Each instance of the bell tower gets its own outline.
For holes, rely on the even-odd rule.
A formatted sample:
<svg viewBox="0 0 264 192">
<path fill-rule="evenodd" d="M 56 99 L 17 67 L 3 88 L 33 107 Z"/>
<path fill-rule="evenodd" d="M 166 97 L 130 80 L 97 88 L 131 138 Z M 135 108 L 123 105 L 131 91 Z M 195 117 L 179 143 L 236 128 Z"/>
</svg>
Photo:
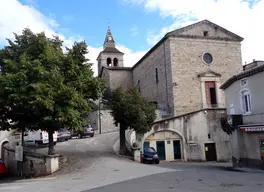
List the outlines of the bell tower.
<svg viewBox="0 0 264 192">
<path fill-rule="evenodd" d="M 123 56 L 124 54 L 115 47 L 115 42 L 111 31 L 109 27 L 108 28 L 104 43 L 104 49 L 99 55 L 97 58 L 98 64 L 98 74 L 100 75 L 102 68 L 103 67 L 110 68 L 123 67 Z"/>
</svg>

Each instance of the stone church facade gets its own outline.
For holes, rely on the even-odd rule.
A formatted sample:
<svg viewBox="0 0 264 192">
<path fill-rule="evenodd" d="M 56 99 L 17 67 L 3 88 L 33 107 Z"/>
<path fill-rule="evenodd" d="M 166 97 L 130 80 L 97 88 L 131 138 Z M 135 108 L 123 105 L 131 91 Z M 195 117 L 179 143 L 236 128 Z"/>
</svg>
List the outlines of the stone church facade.
<svg viewBox="0 0 264 192">
<path fill-rule="evenodd" d="M 151 102 L 156 103 L 159 114 L 156 122 L 151 131 L 140 138 L 136 139 L 142 149 L 146 146 L 153 146 L 164 160 L 182 160 L 189 161 L 194 160 L 203 161 L 210 160 L 225 161 L 230 159 L 230 139 L 221 129 L 220 122 L 220 118 L 225 112 L 225 99 L 224 92 L 219 89 L 220 85 L 232 76 L 243 70 L 242 69 L 241 43 L 243 38 L 229 31 L 218 25 L 207 20 L 204 20 L 168 33 L 153 47 L 132 67 L 124 67 L 123 54 L 115 48 L 115 41 L 109 28 L 108 30 L 104 45 L 104 50 L 98 55 L 98 72 L 100 77 L 106 80 L 108 87 L 106 93 L 109 95 L 111 89 L 119 87 L 138 86 L 141 95 L 145 97 Z"/>
</svg>

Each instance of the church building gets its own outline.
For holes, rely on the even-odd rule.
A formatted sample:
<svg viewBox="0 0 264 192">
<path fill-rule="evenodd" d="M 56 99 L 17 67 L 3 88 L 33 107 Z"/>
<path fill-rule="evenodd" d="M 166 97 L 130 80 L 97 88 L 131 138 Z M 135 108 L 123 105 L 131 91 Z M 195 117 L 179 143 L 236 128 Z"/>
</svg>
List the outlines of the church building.
<svg viewBox="0 0 264 192">
<path fill-rule="evenodd" d="M 225 113 L 225 96 L 223 91 L 218 87 L 229 78 L 242 70 L 241 42 L 243 38 L 220 26 L 207 20 L 204 20 L 185 27 L 169 32 L 154 46 L 132 67 L 124 67 L 123 53 L 116 49 L 114 38 L 109 28 L 104 43 L 104 49 L 99 55 L 97 59 L 98 63 L 98 76 L 106 80 L 107 84 L 107 88 L 106 95 L 109 96 L 110 90 L 120 87 L 134 86 L 138 86 L 141 95 L 157 105 L 158 117 L 151 131 L 140 138 L 135 139 L 140 145 L 142 149 L 147 146 L 155 147 L 161 159 L 169 161 L 177 160 L 188 161 L 227 161 L 231 159 L 230 138 L 221 128 L 220 119 Z"/>
</svg>

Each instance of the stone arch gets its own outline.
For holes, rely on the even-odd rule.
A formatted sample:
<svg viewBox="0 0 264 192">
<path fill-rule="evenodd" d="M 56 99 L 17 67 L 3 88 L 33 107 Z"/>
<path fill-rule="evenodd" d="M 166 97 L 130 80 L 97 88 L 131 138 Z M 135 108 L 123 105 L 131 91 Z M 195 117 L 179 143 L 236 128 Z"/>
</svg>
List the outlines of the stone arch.
<svg viewBox="0 0 264 192">
<path fill-rule="evenodd" d="M 142 152 L 144 147 L 144 142 L 150 137 L 154 134 L 162 132 L 170 132 L 174 133 L 178 135 L 181 142 L 181 160 L 186 161 L 187 161 L 187 146 L 185 138 L 180 132 L 171 128 L 167 128 L 169 129 L 163 129 L 155 130 L 153 129 L 149 132 L 145 134 L 144 135 L 141 141 L 141 145 L 140 147 Z M 173 138 L 172 140 L 174 140 Z"/>
<path fill-rule="evenodd" d="M 156 133 L 161 132 L 167 131 L 176 133 L 177 134 L 178 134 L 183 141 L 184 143 L 185 141 L 185 139 L 182 134 L 175 130 L 170 129 L 162 130 L 158 130 L 156 131 L 152 129 L 151 131 L 145 134 L 142 140 L 143 143 L 149 136 L 150 136 Z"/>
<path fill-rule="evenodd" d="M 1 158 L 4 162 L 5 157 L 4 154 L 4 145 L 5 145 L 10 142 L 7 140 L 5 140 L 1 142 L 0 147 L 0 160 Z"/>
<path fill-rule="evenodd" d="M 113 63 L 114 66 L 118 66 L 118 59 L 116 58 L 114 58 Z"/>
<path fill-rule="evenodd" d="M 112 60 L 109 56 L 107 59 L 107 66 L 112 66 Z"/>
</svg>

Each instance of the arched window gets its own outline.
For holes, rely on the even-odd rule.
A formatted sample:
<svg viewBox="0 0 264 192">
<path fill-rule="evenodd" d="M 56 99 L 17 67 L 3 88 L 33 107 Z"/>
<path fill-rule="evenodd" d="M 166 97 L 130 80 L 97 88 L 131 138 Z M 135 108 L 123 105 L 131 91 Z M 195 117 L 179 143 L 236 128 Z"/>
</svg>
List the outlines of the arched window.
<svg viewBox="0 0 264 192">
<path fill-rule="evenodd" d="M 107 58 L 107 66 L 112 66 L 112 62 L 111 58 Z"/>
<path fill-rule="evenodd" d="M 114 58 L 113 63 L 114 61 L 114 66 L 118 66 L 118 59 L 116 58 Z"/>
</svg>

